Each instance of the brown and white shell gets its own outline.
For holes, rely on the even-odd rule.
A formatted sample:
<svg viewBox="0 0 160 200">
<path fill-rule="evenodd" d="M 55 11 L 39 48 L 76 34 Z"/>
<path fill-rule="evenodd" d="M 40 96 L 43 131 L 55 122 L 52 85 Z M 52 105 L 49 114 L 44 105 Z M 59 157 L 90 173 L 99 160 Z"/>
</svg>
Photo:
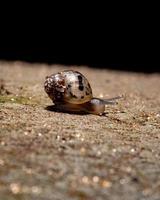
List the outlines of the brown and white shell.
<svg viewBox="0 0 160 200">
<path fill-rule="evenodd" d="M 81 104 L 87 102 L 91 100 L 93 96 L 92 95 L 92 90 L 90 85 L 87 79 L 79 72 L 72 70 L 66 70 L 61 72 L 60 72 L 47 77 L 46 78 L 44 85 L 45 90 L 46 92 L 55 104 L 61 103 L 64 102 L 75 104 Z"/>
</svg>

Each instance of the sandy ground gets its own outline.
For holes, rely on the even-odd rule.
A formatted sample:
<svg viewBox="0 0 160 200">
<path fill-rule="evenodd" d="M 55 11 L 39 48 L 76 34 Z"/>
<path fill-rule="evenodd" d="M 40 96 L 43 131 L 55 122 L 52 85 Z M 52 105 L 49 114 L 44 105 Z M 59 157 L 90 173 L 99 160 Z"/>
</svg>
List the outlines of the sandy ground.
<svg viewBox="0 0 160 200">
<path fill-rule="evenodd" d="M 142 74 L 114 71 L 93 69 L 86 67 L 70 67 L 82 72 L 89 80 L 93 90 L 94 96 L 107 98 L 120 95 L 124 95 L 117 105 L 106 106 L 106 116 L 84 115 L 72 114 L 50 111 L 45 108 L 53 104 L 45 93 L 43 87 L 45 76 L 69 67 L 55 65 L 51 66 L 43 64 L 31 64 L 19 62 L 0 62 L 0 200 L 103 200 L 160 200 L 160 81 L 160 74 Z"/>
</svg>

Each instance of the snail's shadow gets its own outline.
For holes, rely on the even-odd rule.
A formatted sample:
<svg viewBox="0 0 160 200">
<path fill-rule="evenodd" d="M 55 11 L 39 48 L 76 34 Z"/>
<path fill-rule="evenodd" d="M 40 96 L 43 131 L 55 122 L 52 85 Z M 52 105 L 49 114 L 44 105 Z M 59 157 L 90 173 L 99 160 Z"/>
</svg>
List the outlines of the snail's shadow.
<svg viewBox="0 0 160 200">
<path fill-rule="evenodd" d="M 57 108 L 57 106 L 53 105 L 48 105 L 50 106 L 46 106 L 45 109 L 46 110 L 53 112 L 61 113 L 65 113 L 79 115 L 88 115 L 90 114 L 82 111 L 81 112 L 79 111 L 80 112 L 72 111 L 64 111 Z"/>
</svg>

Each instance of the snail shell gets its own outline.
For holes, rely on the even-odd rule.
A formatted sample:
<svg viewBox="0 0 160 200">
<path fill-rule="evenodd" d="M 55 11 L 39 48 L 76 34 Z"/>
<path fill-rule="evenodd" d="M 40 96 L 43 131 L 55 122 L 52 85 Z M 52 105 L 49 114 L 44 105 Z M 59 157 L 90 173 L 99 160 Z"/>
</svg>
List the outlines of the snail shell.
<svg viewBox="0 0 160 200">
<path fill-rule="evenodd" d="M 67 71 L 60 72 L 52 75 L 46 78 L 45 85 L 44 83 L 45 90 L 54 103 L 65 102 L 71 103 L 74 104 L 81 104 L 90 101 L 92 97 L 92 90 L 88 81 L 81 73 L 76 71 L 70 70 L 65 70 Z"/>
<path fill-rule="evenodd" d="M 91 86 L 85 76 L 83 76 L 80 72 L 72 70 L 64 70 L 66 71 L 59 72 L 50 76 L 47 76 L 44 84 L 44 88 L 49 97 L 50 97 L 58 110 L 70 112 L 72 111 L 75 112 L 85 112 L 95 114 L 103 114 L 105 110 L 105 105 L 108 104 L 113 104 L 112 99 L 108 100 L 105 100 L 97 98 L 93 98 Z M 117 97 L 113 99 L 116 99 L 120 97 Z"/>
</svg>

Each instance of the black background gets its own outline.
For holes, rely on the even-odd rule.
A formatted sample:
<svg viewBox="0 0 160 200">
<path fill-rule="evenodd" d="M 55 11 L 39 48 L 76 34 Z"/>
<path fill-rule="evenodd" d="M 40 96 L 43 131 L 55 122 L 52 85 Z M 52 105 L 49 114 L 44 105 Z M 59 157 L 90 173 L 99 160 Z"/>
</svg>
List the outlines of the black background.
<svg viewBox="0 0 160 200">
<path fill-rule="evenodd" d="M 160 72 L 159 63 L 160 65 L 159 59 L 150 52 L 149 53 L 144 50 L 146 49 L 142 49 L 143 53 L 143 54 L 135 48 L 131 50 L 132 49 L 124 50 L 108 51 L 104 51 L 103 54 L 98 54 L 98 52 L 94 52 L 92 51 L 87 55 L 86 53 L 81 55 L 81 51 L 78 51 L 77 54 L 71 53 L 69 53 L 69 55 L 56 55 L 55 51 L 51 48 L 41 47 L 33 48 L 35 47 L 29 48 L 19 48 L 14 47 L 10 48 L 1 48 L 0 51 L 0 60 L 11 61 L 19 60 L 34 63 L 60 64 L 69 65 L 86 65 L 90 67 L 100 68 L 104 68 L 120 70 L 132 71 L 150 73 L 156 72 Z M 64 50 L 63 54 L 65 53 L 65 51 Z M 67 50 L 66 50 L 66 54 L 67 54 Z"/>
<path fill-rule="evenodd" d="M 141 72 L 160 72 L 160 54 L 159 49 L 160 45 L 159 40 L 159 6 L 154 3 L 153 7 L 150 2 L 146 2 L 141 5 L 134 2 L 129 3 L 123 2 L 117 3 L 113 2 L 113 5 L 99 3 L 99 7 L 96 1 L 88 4 L 77 5 L 77 2 L 73 9 L 73 4 L 69 7 L 68 2 L 62 5 L 61 2 L 59 7 L 55 5 L 51 5 L 46 9 L 43 1 L 42 9 L 39 9 L 40 1 L 34 8 L 33 5 L 22 4 L 22 8 L 17 7 L 17 11 L 13 8 L 11 4 L 5 8 L 1 6 L 0 41 L 0 60 L 20 60 L 30 62 L 36 62 L 54 64 L 79 65 L 87 65 L 91 67 L 116 69 Z"/>
</svg>

